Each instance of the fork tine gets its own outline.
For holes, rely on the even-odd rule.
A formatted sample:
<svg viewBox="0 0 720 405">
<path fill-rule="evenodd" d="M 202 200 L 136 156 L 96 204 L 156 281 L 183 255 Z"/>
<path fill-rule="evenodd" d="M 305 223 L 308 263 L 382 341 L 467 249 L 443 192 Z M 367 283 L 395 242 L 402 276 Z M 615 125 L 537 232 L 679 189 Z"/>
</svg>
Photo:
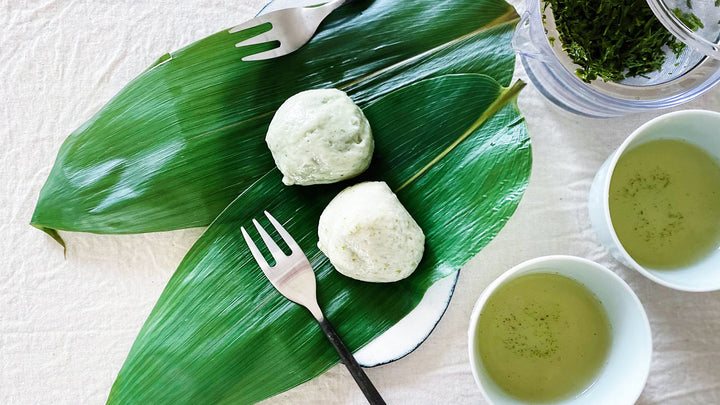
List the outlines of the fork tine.
<svg viewBox="0 0 720 405">
<path fill-rule="evenodd" d="M 241 61 L 258 61 L 270 59 L 286 55 L 291 53 L 295 51 L 296 49 L 280 45 L 282 46 L 268 51 L 267 51 L 243 57 Z"/>
<path fill-rule="evenodd" d="M 294 254 L 295 253 L 303 253 L 300 247 L 294 239 L 276 219 L 268 212 L 264 211 L 265 214 L 279 234 Z"/>
<path fill-rule="evenodd" d="M 241 231 L 246 242 L 253 256 L 263 272 L 266 272 L 271 268 L 247 232 L 244 227 L 241 227 Z"/>
<path fill-rule="evenodd" d="M 277 41 L 277 38 L 272 34 L 272 30 L 267 32 L 263 33 L 247 39 L 243 41 L 236 43 L 234 47 L 241 47 L 255 45 L 270 42 Z"/>
<path fill-rule="evenodd" d="M 253 219 L 253 222 L 258 232 L 265 243 L 267 247 L 274 259 L 275 259 L 276 263 L 286 256 L 284 252 L 280 248 L 270 236 L 258 222 L 257 220 Z"/>
<path fill-rule="evenodd" d="M 267 14 L 251 19 L 232 28 L 227 33 L 233 34 L 245 30 L 256 27 L 269 22 L 271 17 L 269 14 Z"/>
</svg>

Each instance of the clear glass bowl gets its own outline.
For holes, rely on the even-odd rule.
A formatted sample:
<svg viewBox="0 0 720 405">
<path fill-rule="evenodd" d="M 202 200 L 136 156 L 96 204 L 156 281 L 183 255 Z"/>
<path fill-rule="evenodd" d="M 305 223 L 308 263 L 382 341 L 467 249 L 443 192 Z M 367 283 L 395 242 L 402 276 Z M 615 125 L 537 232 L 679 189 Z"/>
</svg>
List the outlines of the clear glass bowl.
<svg viewBox="0 0 720 405">
<path fill-rule="evenodd" d="M 550 8 L 542 11 L 540 0 L 527 0 L 527 8 L 517 28 L 513 44 L 530 79 L 543 95 L 559 106 L 576 114 L 599 118 L 617 117 L 633 113 L 675 106 L 689 101 L 708 91 L 720 81 L 720 60 L 707 56 L 718 50 L 716 29 L 720 31 L 719 17 L 696 34 L 683 25 L 671 10 L 676 6 L 686 10 L 687 0 L 649 0 L 662 23 L 666 26 L 675 27 L 671 31 L 689 45 L 678 58 L 668 50 L 665 63 L 659 71 L 644 77 L 629 78 L 619 82 L 606 82 L 601 79 L 586 84 L 574 74 L 577 68 L 562 49 L 559 38 L 551 42 L 548 37 L 558 38 Z M 714 9 L 714 0 L 694 0 L 695 3 L 709 2 L 713 9 L 708 11 L 720 13 L 720 8 Z M 686 33 L 686 37 L 679 36 L 675 30 Z M 702 15 L 703 20 L 716 17 Z M 543 24 L 543 12 L 547 16 Z M 656 11 L 655 6 L 662 11 Z"/>
<path fill-rule="evenodd" d="M 693 48 L 716 59 L 720 59 L 720 44 L 717 42 L 720 35 L 720 9 L 715 0 L 647 0 L 649 6 L 664 26 L 679 39 Z M 696 31 L 689 28 L 679 19 L 672 10 L 678 9 L 685 13 L 692 13 L 699 17 L 704 26 Z"/>
</svg>

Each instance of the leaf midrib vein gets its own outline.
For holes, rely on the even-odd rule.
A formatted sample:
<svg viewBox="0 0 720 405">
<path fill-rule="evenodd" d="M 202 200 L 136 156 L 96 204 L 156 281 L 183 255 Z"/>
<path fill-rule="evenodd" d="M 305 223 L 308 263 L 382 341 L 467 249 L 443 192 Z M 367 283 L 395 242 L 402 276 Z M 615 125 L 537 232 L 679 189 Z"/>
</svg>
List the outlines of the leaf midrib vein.
<svg viewBox="0 0 720 405">
<path fill-rule="evenodd" d="M 515 11 L 512 7 L 507 12 L 485 25 L 475 30 L 421 53 L 374 72 L 338 87 L 340 90 L 363 82 L 371 79 L 383 73 L 410 63 L 423 57 L 442 50 L 471 37 L 487 31 L 498 26 L 512 22 L 515 22 L 518 18 Z"/>
<path fill-rule="evenodd" d="M 479 128 L 491 117 L 496 113 L 508 102 L 515 97 L 526 85 L 523 81 L 517 80 L 511 87 L 502 89 L 499 95 L 496 99 L 470 127 L 444 150 L 414 174 L 411 178 L 406 181 L 394 191 L 396 194 L 423 175 L 439 162 Z"/>
</svg>

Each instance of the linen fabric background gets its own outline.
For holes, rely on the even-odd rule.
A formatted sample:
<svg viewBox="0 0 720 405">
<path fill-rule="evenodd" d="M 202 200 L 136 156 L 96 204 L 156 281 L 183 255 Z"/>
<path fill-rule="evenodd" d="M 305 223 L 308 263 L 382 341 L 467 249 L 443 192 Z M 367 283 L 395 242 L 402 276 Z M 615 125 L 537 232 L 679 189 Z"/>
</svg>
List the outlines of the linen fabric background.
<svg viewBox="0 0 720 405">
<path fill-rule="evenodd" d="M 0 0 L 0 136 L 2 155 L 0 162 L 0 253 L 0 404 L 101 404 L 106 400 L 109 390 L 139 330 L 177 265 L 203 229 L 141 235 L 113 236 L 64 233 L 68 246 L 67 259 L 55 241 L 28 225 L 36 199 L 63 140 L 160 55 L 255 16 L 266 0 Z M 532 85 L 527 87 L 518 99 L 531 133 L 534 160 L 530 186 L 515 215 L 494 241 L 463 269 L 448 311 L 432 335 L 418 350 L 398 362 L 368 370 L 369 375 L 390 404 L 485 404 L 470 372 L 466 344 L 468 319 L 477 296 L 498 275 L 524 260 L 550 254 L 571 254 L 594 260 L 612 269 L 631 285 L 646 307 L 653 329 L 654 353 L 650 377 L 638 404 L 720 404 L 720 293 L 683 293 L 659 286 L 613 260 L 596 239 L 587 214 L 588 190 L 597 168 L 634 128 L 665 111 L 608 120 L 594 120 L 568 114 L 547 102 Z M 364 404 L 364 398 L 341 364 L 313 381 L 265 401 L 269 404 Z M 720 87 L 683 108 L 720 109 Z M 527 80 L 520 67 L 515 75 Z M 511 1 L 521 9 L 521 0 Z"/>
</svg>

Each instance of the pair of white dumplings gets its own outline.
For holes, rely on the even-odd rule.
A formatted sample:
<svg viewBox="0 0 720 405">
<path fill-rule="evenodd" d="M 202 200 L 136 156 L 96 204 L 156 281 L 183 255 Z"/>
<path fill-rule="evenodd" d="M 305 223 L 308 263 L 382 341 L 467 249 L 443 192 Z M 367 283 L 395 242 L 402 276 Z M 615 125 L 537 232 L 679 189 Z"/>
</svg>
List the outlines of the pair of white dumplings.
<svg viewBox="0 0 720 405">
<path fill-rule="evenodd" d="M 367 169 L 372 159 L 374 143 L 370 126 L 362 111 L 343 91 L 333 89 L 303 91 L 290 98 L 278 109 L 269 127 L 266 140 L 277 166 L 283 175 L 283 182 L 287 185 L 327 184 L 355 177 Z M 385 182 L 365 182 L 347 188 L 338 194 L 325 209 L 320 218 L 318 231 L 319 241 L 318 246 L 339 272 L 355 279 L 372 282 L 392 282 L 406 278 L 415 270 L 423 255 L 425 238 L 421 229 Z"/>
</svg>

